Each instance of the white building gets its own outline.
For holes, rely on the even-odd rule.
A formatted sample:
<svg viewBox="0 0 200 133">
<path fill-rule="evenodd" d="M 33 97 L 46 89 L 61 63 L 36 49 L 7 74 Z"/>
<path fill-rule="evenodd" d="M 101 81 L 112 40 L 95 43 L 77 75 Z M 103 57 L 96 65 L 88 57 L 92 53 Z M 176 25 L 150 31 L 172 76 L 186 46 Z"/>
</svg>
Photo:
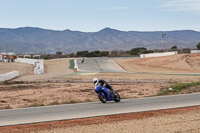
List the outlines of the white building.
<svg viewBox="0 0 200 133">
<path fill-rule="evenodd" d="M 0 54 L 5 55 L 3 56 L 8 55 L 10 56 L 17 55 L 13 52 L 1 52 Z"/>
</svg>

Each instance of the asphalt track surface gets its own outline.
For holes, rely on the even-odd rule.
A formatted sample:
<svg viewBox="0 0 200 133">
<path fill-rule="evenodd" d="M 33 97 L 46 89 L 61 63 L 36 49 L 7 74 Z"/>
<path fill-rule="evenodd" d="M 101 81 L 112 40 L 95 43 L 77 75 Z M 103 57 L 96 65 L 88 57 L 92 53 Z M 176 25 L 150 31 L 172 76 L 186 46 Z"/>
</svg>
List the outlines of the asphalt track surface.
<svg viewBox="0 0 200 133">
<path fill-rule="evenodd" d="M 128 113 L 140 112 L 158 110 L 166 109 L 183 107 L 200 105 L 200 93 L 196 93 L 194 94 L 175 95 L 171 96 L 161 96 L 145 98 L 130 99 L 124 100 L 120 100 L 122 101 L 118 103 L 112 102 L 108 102 L 104 104 L 100 102 L 85 103 L 75 104 L 58 105 L 42 107 L 25 108 L 21 109 L 15 109 L 1 110 L 0 113 L 0 126 L 4 126 L 22 124 L 34 123 L 51 121 L 60 120 L 66 120 L 80 118 L 86 118 L 90 117 L 110 115 Z"/>
<path fill-rule="evenodd" d="M 82 60 L 81 59 L 77 60 L 77 68 L 78 66 L 77 70 L 81 72 L 115 72 L 122 73 L 127 71 L 124 70 L 117 64 L 109 58 L 105 57 L 104 58 L 100 58 L 96 57 L 98 58 L 85 58 L 84 62 L 82 64 Z"/>
<path fill-rule="evenodd" d="M 147 74 L 164 75 L 176 75 L 193 76 L 200 76 L 200 73 L 158 73 L 142 72 L 130 72 L 126 71 L 122 68 L 116 63 L 113 60 L 112 62 L 112 58 L 104 57 L 99 57 L 95 58 L 85 58 L 83 64 L 81 59 L 76 60 L 75 66 L 77 67 L 77 71 L 81 72 L 92 73 L 103 72 L 120 73 L 128 73 L 143 74 Z M 127 58 L 139 58 L 137 57 L 126 57 Z M 125 57 L 121 57 L 121 58 L 125 58 Z"/>
</svg>

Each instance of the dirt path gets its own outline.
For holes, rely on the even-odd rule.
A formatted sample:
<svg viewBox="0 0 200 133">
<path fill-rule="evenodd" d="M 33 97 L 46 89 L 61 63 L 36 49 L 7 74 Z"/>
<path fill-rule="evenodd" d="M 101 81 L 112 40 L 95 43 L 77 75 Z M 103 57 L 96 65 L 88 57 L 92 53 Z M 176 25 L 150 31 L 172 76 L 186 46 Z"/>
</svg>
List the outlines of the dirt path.
<svg viewBox="0 0 200 133">
<path fill-rule="evenodd" d="M 99 133 L 103 132 L 116 133 L 138 133 L 142 132 L 149 133 L 177 133 L 198 133 L 200 130 L 200 105 L 195 107 L 182 108 L 156 111 L 146 112 L 127 114 L 116 115 L 110 116 L 98 117 L 83 119 L 79 119 L 63 121 L 58 121 L 43 123 L 24 125 L 12 126 L 4 127 L 0 127 L 0 133 L 21 133 L 30 132 L 47 133 L 51 132 L 52 133 L 90 133 L 94 132 Z"/>
</svg>

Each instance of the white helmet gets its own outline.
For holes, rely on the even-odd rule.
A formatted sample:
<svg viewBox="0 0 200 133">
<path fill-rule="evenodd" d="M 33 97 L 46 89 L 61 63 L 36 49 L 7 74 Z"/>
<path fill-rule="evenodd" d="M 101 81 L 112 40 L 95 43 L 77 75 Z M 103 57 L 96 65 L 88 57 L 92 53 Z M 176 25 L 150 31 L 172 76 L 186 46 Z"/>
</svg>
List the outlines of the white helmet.
<svg viewBox="0 0 200 133">
<path fill-rule="evenodd" d="M 93 78 L 93 83 L 96 83 L 100 80 L 98 78 Z"/>
</svg>

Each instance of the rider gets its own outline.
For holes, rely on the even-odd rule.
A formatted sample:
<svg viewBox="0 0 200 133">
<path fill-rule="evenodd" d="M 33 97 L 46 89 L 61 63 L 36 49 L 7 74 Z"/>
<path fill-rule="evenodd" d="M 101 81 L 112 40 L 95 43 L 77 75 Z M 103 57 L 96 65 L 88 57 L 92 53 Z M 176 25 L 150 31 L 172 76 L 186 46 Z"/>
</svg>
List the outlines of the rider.
<svg viewBox="0 0 200 133">
<path fill-rule="evenodd" d="M 80 62 L 84 63 L 85 59 L 86 58 L 82 58 L 82 61 Z"/>
<path fill-rule="evenodd" d="M 93 82 L 96 88 L 98 85 L 103 86 L 109 89 L 111 93 L 112 96 L 113 94 L 113 89 L 112 88 L 105 80 L 101 79 L 100 80 L 97 78 L 93 78 Z"/>
</svg>

